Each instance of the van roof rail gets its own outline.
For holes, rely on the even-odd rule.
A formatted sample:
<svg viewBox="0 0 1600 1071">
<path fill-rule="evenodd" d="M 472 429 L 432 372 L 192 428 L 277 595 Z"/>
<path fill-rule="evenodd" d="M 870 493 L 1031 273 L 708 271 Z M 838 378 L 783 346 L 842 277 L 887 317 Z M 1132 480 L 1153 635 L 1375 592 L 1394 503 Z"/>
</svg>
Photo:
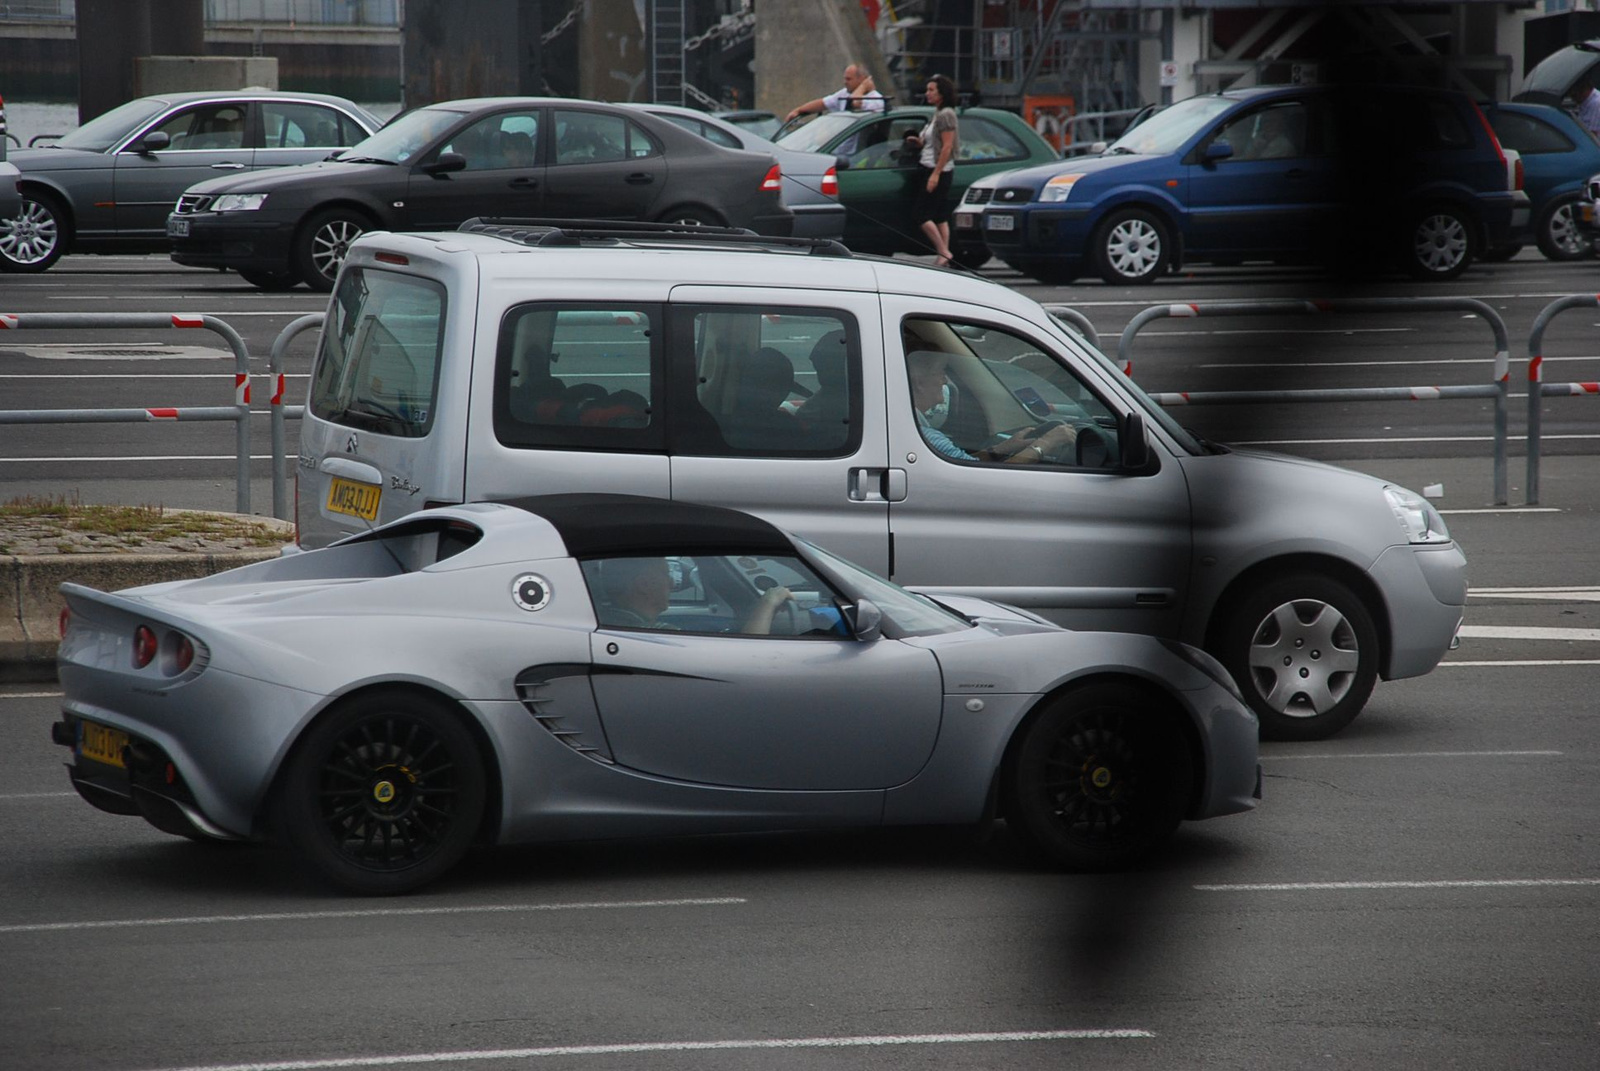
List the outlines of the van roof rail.
<svg viewBox="0 0 1600 1071">
<path fill-rule="evenodd" d="M 627 242 L 747 246 L 768 249 L 795 249 L 815 255 L 849 257 L 854 256 L 846 246 L 834 239 L 763 236 L 744 228 L 707 226 L 692 224 L 607 220 L 483 217 L 473 217 L 460 224 L 457 231 L 484 234 L 528 245 L 556 247 L 574 247 L 590 242 Z"/>
</svg>

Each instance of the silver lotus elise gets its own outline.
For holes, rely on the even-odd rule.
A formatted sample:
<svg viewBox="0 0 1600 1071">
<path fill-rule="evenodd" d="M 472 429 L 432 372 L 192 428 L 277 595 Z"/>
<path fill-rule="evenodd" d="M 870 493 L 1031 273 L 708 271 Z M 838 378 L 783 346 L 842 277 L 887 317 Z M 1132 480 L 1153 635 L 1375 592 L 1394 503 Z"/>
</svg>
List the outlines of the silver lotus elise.
<svg viewBox="0 0 1600 1071">
<path fill-rule="evenodd" d="M 629 496 L 585 494 L 430 509 L 330 546 L 197 579 L 108 592 L 63 584 L 68 619 L 58 661 L 64 712 L 53 738 L 72 749 L 71 781 L 88 803 L 186 837 L 285 841 L 310 868 L 338 887 L 361 894 L 402 894 L 442 875 L 474 844 L 1003 819 L 1049 865 L 1082 870 L 1128 867 L 1161 846 L 1181 821 L 1248 811 L 1259 796 L 1256 723 L 1223 667 L 1198 649 L 1140 635 L 1067 631 L 1024 611 L 967 597 L 913 594 L 743 512 Z"/>
</svg>

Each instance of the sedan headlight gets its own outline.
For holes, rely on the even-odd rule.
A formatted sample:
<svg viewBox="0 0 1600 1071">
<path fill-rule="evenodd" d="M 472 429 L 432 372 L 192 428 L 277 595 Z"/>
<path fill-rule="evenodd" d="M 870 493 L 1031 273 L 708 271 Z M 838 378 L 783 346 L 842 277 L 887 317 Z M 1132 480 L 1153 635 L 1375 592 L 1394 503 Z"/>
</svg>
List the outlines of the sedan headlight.
<svg viewBox="0 0 1600 1071">
<path fill-rule="evenodd" d="M 243 211 L 253 211 L 261 209 L 269 195 L 263 193 L 253 194 L 226 194 L 217 197 L 210 207 L 211 211 L 218 212 Z"/>
<path fill-rule="evenodd" d="M 1424 498 L 1407 489 L 1392 485 L 1385 485 L 1383 490 L 1390 507 L 1411 544 L 1445 543 L 1451 539 L 1446 525 L 1437 509 Z"/>
<path fill-rule="evenodd" d="M 1040 201 L 1047 203 L 1061 202 L 1067 200 L 1077 182 L 1086 176 L 1082 173 L 1070 173 L 1055 176 L 1047 181 L 1040 195 Z"/>
</svg>

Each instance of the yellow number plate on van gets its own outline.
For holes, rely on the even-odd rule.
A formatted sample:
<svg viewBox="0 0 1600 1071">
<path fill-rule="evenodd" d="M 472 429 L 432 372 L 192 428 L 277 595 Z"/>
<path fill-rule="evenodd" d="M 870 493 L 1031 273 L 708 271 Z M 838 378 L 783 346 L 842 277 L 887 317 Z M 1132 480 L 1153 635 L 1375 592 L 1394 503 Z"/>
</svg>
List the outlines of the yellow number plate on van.
<svg viewBox="0 0 1600 1071">
<path fill-rule="evenodd" d="M 81 757 L 120 768 L 126 767 L 121 754 L 129 742 L 128 734 L 88 721 L 83 721 L 81 725 L 82 731 L 79 752 Z"/>
<path fill-rule="evenodd" d="M 377 518 L 381 486 L 333 477 L 327 501 L 327 509 L 331 512 L 355 516 L 371 522 Z"/>
</svg>

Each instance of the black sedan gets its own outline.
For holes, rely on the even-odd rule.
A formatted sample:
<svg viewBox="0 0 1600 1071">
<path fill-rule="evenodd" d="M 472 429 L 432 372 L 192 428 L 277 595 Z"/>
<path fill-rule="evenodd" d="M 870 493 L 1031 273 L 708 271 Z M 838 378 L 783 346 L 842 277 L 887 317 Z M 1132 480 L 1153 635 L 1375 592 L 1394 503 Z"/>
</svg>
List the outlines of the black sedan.
<svg viewBox="0 0 1600 1071">
<path fill-rule="evenodd" d="M 380 125 L 375 117 L 351 101 L 326 95 L 253 89 L 241 91 L 191 92 L 142 97 L 109 110 L 51 144 L 10 152 L 10 161 L 21 173 L 21 205 L 8 210 L 0 206 L 0 271 L 30 273 L 46 271 L 65 253 L 166 252 L 165 222 L 175 200 L 189 186 L 210 176 L 241 174 L 316 161 L 364 139 Z"/>
<path fill-rule="evenodd" d="M 330 290 L 350 242 L 367 230 L 444 230 L 477 216 L 637 220 L 745 227 L 767 235 L 789 235 L 794 217 L 781 201 L 781 170 L 771 156 L 716 146 L 658 117 L 632 109 L 577 99 L 486 98 L 446 102 L 409 111 L 333 161 L 200 182 L 185 193 L 167 222 L 175 261 L 184 265 L 232 268 L 261 288 L 289 288 L 302 281 L 317 290 Z"/>
</svg>

